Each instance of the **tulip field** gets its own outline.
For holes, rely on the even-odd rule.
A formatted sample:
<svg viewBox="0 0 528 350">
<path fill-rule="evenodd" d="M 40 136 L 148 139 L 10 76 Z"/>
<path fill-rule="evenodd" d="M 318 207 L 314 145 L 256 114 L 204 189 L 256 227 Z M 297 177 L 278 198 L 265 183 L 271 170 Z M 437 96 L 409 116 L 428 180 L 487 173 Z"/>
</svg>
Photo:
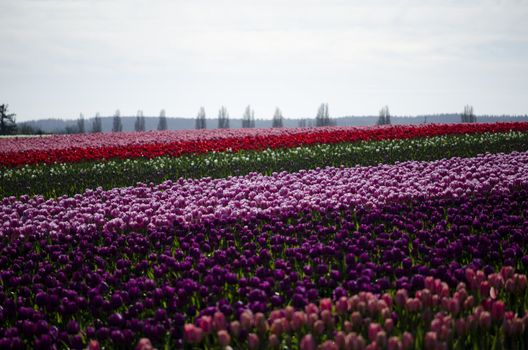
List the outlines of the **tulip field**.
<svg viewBox="0 0 528 350">
<path fill-rule="evenodd" d="M 465 124 L 408 126 L 295 128 L 149 132 L 0 139 L 0 349 L 312 349 L 528 349 L 528 123 Z"/>
</svg>

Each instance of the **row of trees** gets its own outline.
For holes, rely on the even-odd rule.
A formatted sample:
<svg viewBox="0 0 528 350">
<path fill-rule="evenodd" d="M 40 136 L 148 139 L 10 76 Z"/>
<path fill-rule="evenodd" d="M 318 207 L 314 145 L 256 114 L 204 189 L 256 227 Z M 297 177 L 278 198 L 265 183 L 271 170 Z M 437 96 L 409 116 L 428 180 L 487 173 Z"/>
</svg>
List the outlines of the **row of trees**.
<svg viewBox="0 0 528 350">
<path fill-rule="evenodd" d="M 333 126 L 337 124 L 329 115 L 329 110 L 328 103 L 322 103 L 319 108 L 315 118 L 315 127 L 328 126 Z M 245 110 L 242 120 L 242 128 L 255 128 L 255 113 L 249 104 Z M 230 127 L 230 121 L 229 114 L 226 107 L 222 106 L 218 112 L 217 127 L 220 129 L 226 129 Z M 466 123 L 473 123 L 477 121 L 472 106 L 466 105 L 461 116 L 461 122 Z M 385 106 L 380 110 L 377 125 L 391 125 L 391 116 L 388 106 Z M 195 129 L 206 129 L 207 125 L 205 109 L 201 107 L 195 119 Z M 276 108 L 272 121 L 272 128 L 279 128 L 284 126 L 284 118 L 281 110 Z M 138 110 L 135 124 L 135 131 L 145 131 L 145 118 L 142 110 Z M 113 132 L 118 132 L 122 131 L 122 124 L 119 110 L 117 110 L 113 118 Z M 167 130 L 167 122 L 165 110 L 161 110 L 157 130 Z M 97 114 L 94 120 L 92 128 L 92 132 L 101 132 L 102 129 L 99 114 Z M 302 119 L 298 123 L 299 127 L 310 127 L 314 126 L 313 120 Z M 84 134 L 84 117 L 82 114 L 78 121 L 78 131 Z"/>
<path fill-rule="evenodd" d="M 3 103 L 0 107 L 0 135 L 6 135 L 18 133 L 30 134 L 39 132 L 29 126 L 25 125 L 18 130 L 14 113 L 8 113 L 8 105 Z M 320 105 L 315 119 L 301 119 L 298 124 L 299 127 L 326 126 L 336 125 L 336 121 L 329 117 L 329 108 L 327 102 Z M 102 120 L 98 112 L 92 122 L 91 128 L 88 131 L 84 115 L 81 113 L 75 125 L 66 127 L 65 133 L 83 133 L 90 132 L 95 133 L 103 131 L 102 126 Z M 242 120 L 242 128 L 255 128 L 255 111 L 248 105 L 245 110 Z M 218 113 L 218 122 L 217 127 L 220 129 L 230 128 L 230 118 L 226 107 L 222 106 Z M 466 105 L 461 115 L 461 122 L 466 123 L 475 123 L 477 119 L 472 106 Z M 206 113 L 204 107 L 201 107 L 196 117 L 195 124 L 195 129 L 207 129 Z M 379 112 L 378 125 L 391 125 L 391 118 L 388 106 L 384 106 Z M 134 126 L 135 131 L 146 131 L 146 120 L 142 110 L 138 110 Z M 120 110 L 116 110 L 113 117 L 112 128 L 112 132 L 121 132 L 123 129 Z M 276 108 L 272 121 L 272 127 L 279 128 L 284 126 L 284 118 L 281 110 Z M 167 130 L 168 126 L 166 114 L 165 110 L 161 110 L 158 121 L 157 130 Z"/>
<path fill-rule="evenodd" d="M 335 125 L 335 122 L 329 117 L 328 110 L 328 104 L 322 104 L 319 109 L 317 116 L 316 115 L 317 126 Z M 255 113 L 249 104 L 246 108 L 242 118 L 242 128 L 255 128 Z M 230 128 L 230 123 L 229 114 L 226 107 L 222 106 L 218 113 L 217 128 L 222 129 Z M 272 128 L 279 128 L 284 126 L 284 117 L 280 109 L 276 107 L 272 120 Z M 205 109 L 201 107 L 196 118 L 196 122 L 195 125 L 196 129 L 204 129 L 207 127 Z M 306 119 L 303 119 L 304 123 L 306 124 Z M 299 125 L 303 127 L 307 125 Z"/>
</svg>

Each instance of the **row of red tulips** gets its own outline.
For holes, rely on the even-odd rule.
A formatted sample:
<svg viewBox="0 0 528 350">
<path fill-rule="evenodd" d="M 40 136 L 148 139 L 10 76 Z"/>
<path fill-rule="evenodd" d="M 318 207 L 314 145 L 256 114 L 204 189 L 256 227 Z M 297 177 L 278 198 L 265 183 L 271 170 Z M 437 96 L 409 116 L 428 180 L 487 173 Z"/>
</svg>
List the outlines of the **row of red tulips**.
<svg viewBox="0 0 528 350">
<path fill-rule="evenodd" d="M 53 142 L 23 139 L 0 143 L 0 166 L 13 167 L 29 164 L 50 163 L 65 163 L 118 158 L 122 159 L 143 157 L 152 158 L 165 155 L 176 156 L 187 154 L 198 154 L 216 151 L 262 150 L 267 149 L 288 148 L 314 144 L 352 142 L 370 140 L 403 139 L 443 135 L 469 134 L 489 132 L 528 131 L 528 122 L 516 123 L 470 124 L 433 124 L 417 126 L 362 127 L 339 127 L 275 130 L 271 132 L 248 132 L 242 129 L 226 131 L 220 130 L 207 132 L 206 137 L 192 137 L 193 132 L 161 132 L 131 133 L 117 137 L 115 144 L 107 137 L 102 144 L 90 142 L 83 143 L 82 135 L 74 144 L 70 138 L 53 137 Z M 86 135 L 88 141 L 92 135 Z M 16 147 L 18 141 L 21 147 Z"/>
</svg>

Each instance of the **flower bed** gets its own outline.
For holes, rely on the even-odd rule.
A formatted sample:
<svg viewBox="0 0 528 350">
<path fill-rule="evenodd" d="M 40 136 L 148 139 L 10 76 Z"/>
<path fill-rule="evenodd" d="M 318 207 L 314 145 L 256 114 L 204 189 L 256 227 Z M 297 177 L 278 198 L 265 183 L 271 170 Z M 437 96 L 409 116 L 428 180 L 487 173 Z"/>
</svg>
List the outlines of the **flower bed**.
<svg viewBox="0 0 528 350">
<path fill-rule="evenodd" d="M 528 218 L 528 153 L 516 153 L 454 158 L 431 162 L 408 162 L 370 167 L 328 168 L 266 176 L 257 174 L 223 179 L 181 180 L 119 189 L 86 191 L 83 195 L 47 200 L 42 197 L 3 198 L 0 210 L 0 345 L 7 348 L 21 346 L 46 348 L 55 345 L 83 348 L 91 338 L 100 345 L 113 348 L 129 348 L 146 336 L 155 347 L 197 347 L 216 348 L 220 345 L 266 349 L 278 343 L 310 350 L 319 343 L 329 349 L 363 340 L 365 347 L 374 341 L 391 346 L 449 346 L 461 348 L 493 344 L 507 348 L 525 346 L 526 277 L 513 274 L 512 268 L 525 275 L 528 269 Z M 299 328 L 292 329 L 293 311 L 298 312 Z M 230 323 L 218 327 L 220 314 Z M 492 274 L 502 270 L 502 283 Z"/>
<path fill-rule="evenodd" d="M 159 157 L 151 159 L 138 158 L 132 159 L 76 163 L 48 164 L 5 169 L 0 174 L 0 198 L 8 195 L 41 194 L 48 198 L 65 194 L 72 195 L 100 187 L 107 189 L 134 185 L 140 182 L 157 184 L 168 179 L 209 177 L 218 178 L 257 172 L 267 175 L 282 171 L 294 171 L 330 166 L 341 166 L 372 165 L 412 160 L 434 160 L 456 156 L 469 157 L 488 152 L 493 153 L 519 151 L 528 151 L 528 132 L 508 132 L 506 133 L 489 133 L 378 141 L 362 141 L 354 143 L 325 144 L 283 149 L 269 149 L 261 151 L 213 152 L 200 155 L 190 155 L 178 157 Z"/>
<path fill-rule="evenodd" d="M 195 131 L 174 131 L 154 132 L 56 136 L 43 138 L 0 139 L 0 166 L 12 167 L 30 164 L 75 162 L 116 158 L 124 159 L 135 158 L 151 158 L 167 155 L 175 157 L 187 154 L 199 154 L 215 151 L 261 150 L 265 149 L 288 148 L 315 144 L 413 138 L 420 137 L 491 132 L 528 131 L 528 123 L 495 123 L 491 124 L 431 124 L 419 126 L 357 127 L 336 127 L 297 129 L 251 129 Z"/>
</svg>

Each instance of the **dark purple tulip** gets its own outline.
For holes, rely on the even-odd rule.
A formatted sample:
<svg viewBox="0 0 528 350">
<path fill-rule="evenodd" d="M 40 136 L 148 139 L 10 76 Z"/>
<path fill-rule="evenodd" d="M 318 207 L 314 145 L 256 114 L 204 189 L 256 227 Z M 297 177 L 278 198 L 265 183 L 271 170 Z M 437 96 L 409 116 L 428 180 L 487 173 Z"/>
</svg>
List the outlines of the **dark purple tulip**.
<svg viewBox="0 0 528 350">
<path fill-rule="evenodd" d="M 119 313 L 115 313 L 111 315 L 110 315 L 108 319 L 108 323 L 113 327 L 115 327 L 119 328 L 123 326 L 125 321 L 124 320 L 123 316 Z"/>
<path fill-rule="evenodd" d="M 125 340 L 125 338 L 122 331 L 118 330 L 113 330 L 111 333 L 111 338 L 112 342 L 118 345 L 120 345 L 124 344 Z"/>
<path fill-rule="evenodd" d="M 80 329 L 79 324 L 74 320 L 69 320 L 66 327 L 68 333 L 74 335 L 78 333 L 79 333 Z"/>
<path fill-rule="evenodd" d="M 100 327 L 96 332 L 97 338 L 102 341 L 103 341 L 109 338 L 110 334 L 110 330 L 109 329 L 105 327 Z"/>
</svg>

